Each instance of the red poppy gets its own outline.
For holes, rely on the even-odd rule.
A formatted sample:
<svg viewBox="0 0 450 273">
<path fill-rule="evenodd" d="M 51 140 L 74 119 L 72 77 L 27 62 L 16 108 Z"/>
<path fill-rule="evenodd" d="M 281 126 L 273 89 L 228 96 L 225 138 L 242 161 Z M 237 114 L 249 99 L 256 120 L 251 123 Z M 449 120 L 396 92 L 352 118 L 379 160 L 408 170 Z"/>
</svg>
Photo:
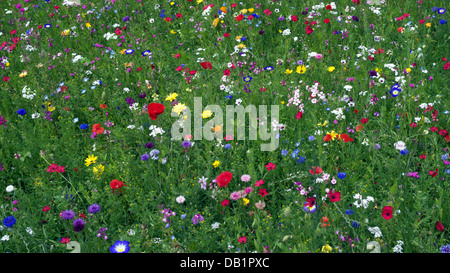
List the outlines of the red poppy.
<svg viewBox="0 0 450 273">
<path fill-rule="evenodd" d="M 368 122 L 368 119 L 367 118 L 363 118 L 360 120 L 362 121 L 360 122 L 364 124 Z"/>
<path fill-rule="evenodd" d="M 86 218 L 85 214 L 81 213 L 80 212 L 79 217 L 82 218 L 86 219 Z"/>
<path fill-rule="evenodd" d="M 340 196 L 341 196 L 340 192 L 335 192 L 331 191 L 328 193 L 328 197 L 329 197 L 331 202 L 335 202 L 340 201 Z"/>
<path fill-rule="evenodd" d="M 312 168 L 308 171 L 312 174 L 310 175 L 319 174 L 323 172 L 324 171 L 320 168 L 322 167 L 316 166 L 318 167 L 310 167 Z"/>
<path fill-rule="evenodd" d="M 322 139 L 325 141 L 331 141 L 332 140 L 332 136 L 329 134 L 328 134 Z"/>
<path fill-rule="evenodd" d="M 227 69 L 223 71 L 224 76 L 229 76 L 231 73 L 232 72 L 228 69 Z"/>
<path fill-rule="evenodd" d="M 70 241 L 69 237 L 64 237 L 60 239 L 60 241 L 62 244 L 66 244 L 70 242 Z"/>
<path fill-rule="evenodd" d="M 100 108 L 105 109 L 107 108 L 107 104 L 100 104 Z"/>
<path fill-rule="evenodd" d="M 232 180 L 232 173 L 227 171 L 222 172 L 218 177 L 217 175 L 216 181 L 218 186 L 221 187 L 227 187 L 228 183 Z"/>
<path fill-rule="evenodd" d="M 326 8 L 328 10 L 332 10 L 332 6 L 331 5 L 327 5 Z"/>
<path fill-rule="evenodd" d="M 314 197 L 307 197 L 306 201 L 305 206 L 312 207 L 316 204 L 315 203 L 316 198 Z"/>
<path fill-rule="evenodd" d="M 387 220 L 391 219 L 393 215 L 393 207 L 389 206 L 385 206 L 382 210 L 382 217 Z"/>
<path fill-rule="evenodd" d="M 177 13 L 176 16 L 177 18 L 181 18 L 182 16 L 182 14 L 181 13 Z"/>
<path fill-rule="evenodd" d="M 210 62 L 204 61 L 206 62 L 202 62 L 201 65 L 204 69 L 212 69 L 212 66 Z"/>
<path fill-rule="evenodd" d="M 50 207 L 48 206 L 44 206 L 42 210 L 44 212 L 48 212 L 50 209 Z"/>
<path fill-rule="evenodd" d="M 349 137 L 349 135 L 345 133 L 342 134 L 341 135 L 340 133 L 339 138 L 345 142 L 353 142 L 354 139 Z"/>
<path fill-rule="evenodd" d="M 258 180 L 257 182 L 256 180 L 255 187 L 259 187 L 263 185 L 265 182 L 264 180 Z"/>
<path fill-rule="evenodd" d="M 242 243 L 240 244 L 246 243 L 247 239 L 246 236 L 242 236 L 244 237 L 239 237 L 238 242 Z"/>
<path fill-rule="evenodd" d="M 68 87 L 66 86 L 62 86 L 61 89 L 62 94 L 63 93 L 68 90 Z"/>
<path fill-rule="evenodd" d="M 223 37 L 224 36 L 225 37 L 229 37 L 229 33 L 224 33 Z"/>
<path fill-rule="evenodd" d="M 167 17 L 166 16 L 165 21 L 169 22 L 173 20 L 171 19 L 173 18 Z"/>
<path fill-rule="evenodd" d="M 124 186 L 126 186 L 123 182 L 116 179 L 115 179 L 111 181 L 110 186 L 113 190 L 119 189 L 120 188 Z"/>
<path fill-rule="evenodd" d="M 296 115 L 297 120 L 302 118 L 303 114 L 303 112 L 299 111 Z"/>
<path fill-rule="evenodd" d="M 229 200 L 225 199 L 221 202 L 221 203 L 223 207 L 230 205 L 229 204 Z"/>
<path fill-rule="evenodd" d="M 440 224 L 439 220 L 436 225 L 436 229 L 442 232 L 443 230 L 444 232 L 445 228 L 441 222 Z"/>
<path fill-rule="evenodd" d="M 122 32 L 120 28 L 118 28 L 115 30 L 115 34 L 119 36 L 120 34 L 121 36 Z"/>
<path fill-rule="evenodd" d="M 104 128 L 103 127 L 102 128 L 100 124 L 94 124 L 92 130 L 92 132 L 98 134 L 96 135 L 101 134 L 104 132 Z"/>
<path fill-rule="evenodd" d="M 155 103 L 150 103 L 148 106 L 148 111 L 149 115 L 152 120 L 156 120 L 158 115 L 162 114 L 164 111 L 165 107 L 163 104 Z"/>
<path fill-rule="evenodd" d="M 274 164 L 270 162 L 266 165 L 264 166 L 266 167 L 268 171 L 275 169 L 276 165 L 277 164 Z"/>
<path fill-rule="evenodd" d="M 324 21 L 325 25 L 326 24 L 330 23 L 330 19 L 326 18 Z"/>
<path fill-rule="evenodd" d="M 243 20 L 244 16 L 241 14 L 237 16 L 236 19 L 238 21 L 239 21 Z"/>
<path fill-rule="evenodd" d="M 293 15 L 292 17 L 291 15 L 291 19 L 293 22 L 297 22 L 298 21 L 298 17 L 295 15 Z"/>
<path fill-rule="evenodd" d="M 362 126 L 364 125 L 357 125 L 355 128 L 357 132 L 358 132 L 362 131 L 364 127 Z"/>
</svg>

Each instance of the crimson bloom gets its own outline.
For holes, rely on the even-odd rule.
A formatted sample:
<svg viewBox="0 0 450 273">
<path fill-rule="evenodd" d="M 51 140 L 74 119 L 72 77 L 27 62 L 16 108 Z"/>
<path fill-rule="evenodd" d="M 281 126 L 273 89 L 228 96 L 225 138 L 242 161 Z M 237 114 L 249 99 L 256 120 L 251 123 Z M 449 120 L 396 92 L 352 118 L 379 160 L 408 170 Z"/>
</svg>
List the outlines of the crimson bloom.
<svg viewBox="0 0 450 273">
<path fill-rule="evenodd" d="M 244 16 L 241 14 L 237 16 L 236 19 L 238 21 L 239 21 L 243 20 Z"/>
<path fill-rule="evenodd" d="M 102 125 L 98 124 L 94 124 L 92 130 L 92 132 L 98 134 L 102 134 L 104 132 L 104 128 L 100 126 Z"/>
<path fill-rule="evenodd" d="M 225 199 L 221 202 L 221 203 L 223 207 L 230 205 L 229 204 L 229 200 Z"/>
<path fill-rule="evenodd" d="M 318 167 L 311 167 L 310 171 L 308 171 L 312 174 L 310 175 L 319 174 L 323 172 L 324 171 L 320 168 L 322 167 L 316 166 Z"/>
<path fill-rule="evenodd" d="M 217 175 L 216 181 L 218 186 L 221 187 L 227 187 L 228 183 L 232 180 L 232 173 L 227 171 L 222 172 L 218 177 Z"/>
<path fill-rule="evenodd" d="M 297 120 L 301 118 L 302 118 L 303 114 L 303 112 L 299 111 L 296 115 Z"/>
<path fill-rule="evenodd" d="M 435 171 L 431 170 L 429 171 L 429 175 L 432 175 L 430 176 L 435 177 L 437 174 L 438 169 L 437 167 Z"/>
<path fill-rule="evenodd" d="M 204 69 L 212 69 L 212 66 L 210 62 L 204 61 L 206 62 L 202 62 L 201 65 Z"/>
<path fill-rule="evenodd" d="M 261 189 L 260 188 L 259 193 L 262 197 L 266 197 L 264 196 L 268 195 L 268 193 L 266 189 L 264 188 L 265 189 Z"/>
<path fill-rule="evenodd" d="M 442 232 L 443 230 L 444 232 L 445 228 L 441 222 L 440 224 L 439 220 L 436 225 L 436 229 Z"/>
<path fill-rule="evenodd" d="M 162 104 L 158 103 L 150 103 L 148 106 L 148 111 L 149 115 L 152 120 L 156 120 L 158 115 L 162 114 L 164 112 L 165 108 L 166 107 Z"/>
<path fill-rule="evenodd" d="M 116 179 L 115 179 L 111 181 L 110 186 L 113 190 L 114 192 L 117 189 L 119 189 L 124 186 L 126 186 L 123 182 Z"/>
<path fill-rule="evenodd" d="M 341 193 L 339 192 L 335 192 L 331 191 L 328 193 L 328 197 L 329 197 L 331 202 L 335 202 L 340 201 L 340 199 Z"/>
<path fill-rule="evenodd" d="M 277 164 L 274 164 L 270 162 L 266 165 L 264 166 L 266 167 L 268 171 L 275 169 L 276 165 Z"/>
<path fill-rule="evenodd" d="M 238 242 L 242 244 L 245 243 L 246 243 L 247 239 L 246 236 L 242 236 L 244 237 L 239 237 Z"/>
<path fill-rule="evenodd" d="M 393 207 L 391 206 L 385 206 L 382 210 L 382 217 L 387 220 L 391 219 L 393 215 Z"/>
</svg>

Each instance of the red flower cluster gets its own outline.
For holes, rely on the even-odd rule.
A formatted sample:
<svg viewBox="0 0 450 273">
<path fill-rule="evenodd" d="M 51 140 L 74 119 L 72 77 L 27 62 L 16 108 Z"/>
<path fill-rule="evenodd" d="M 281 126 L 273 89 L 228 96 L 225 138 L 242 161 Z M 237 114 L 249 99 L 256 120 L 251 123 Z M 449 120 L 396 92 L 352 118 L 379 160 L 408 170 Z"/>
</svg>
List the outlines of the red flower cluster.
<svg viewBox="0 0 450 273">
<path fill-rule="evenodd" d="M 124 186 L 126 186 L 123 182 L 116 179 L 115 179 L 111 181 L 110 186 L 113 191 L 114 191 L 123 187 Z"/>
<path fill-rule="evenodd" d="M 233 176 L 231 172 L 225 171 L 224 171 L 216 178 L 216 182 L 219 187 L 227 187 L 228 183 L 232 180 L 232 176 Z"/>
<path fill-rule="evenodd" d="M 63 166 L 59 166 L 56 164 L 52 164 L 47 168 L 47 172 L 52 173 L 56 172 L 59 173 L 65 172 L 65 167 Z"/>
<path fill-rule="evenodd" d="M 162 114 L 164 112 L 165 108 L 166 107 L 162 104 L 156 103 L 150 103 L 148 106 L 148 111 L 149 115 L 152 120 L 156 120 L 158 115 Z"/>
</svg>

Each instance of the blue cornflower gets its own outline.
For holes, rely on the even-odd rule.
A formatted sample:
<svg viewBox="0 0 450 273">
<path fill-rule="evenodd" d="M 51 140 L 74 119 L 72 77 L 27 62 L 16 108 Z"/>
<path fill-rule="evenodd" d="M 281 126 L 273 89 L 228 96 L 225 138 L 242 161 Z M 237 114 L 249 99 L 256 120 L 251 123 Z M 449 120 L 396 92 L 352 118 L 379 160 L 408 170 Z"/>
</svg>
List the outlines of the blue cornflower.
<svg viewBox="0 0 450 273">
<path fill-rule="evenodd" d="M 149 154 L 144 154 L 141 156 L 141 160 L 144 161 L 148 160 L 150 156 Z"/>
<path fill-rule="evenodd" d="M 352 223 L 352 227 L 356 228 L 360 227 L 360 224 L 357 222 L 353 221 Z"/>
<path fill-rule="evenodd" d="M 399 152 L 403 155 L 404 155 L 408 154 L 408 150 L 406 149 L 403 150 Z"/>
<path fill-rule="evenodd" d="M 231 144 L 228 144 L 224 145 L 224 148 L 227 149 L 231 149 Z"/>
<path fill-rule="evenodd" d="M 312 136 L 309 136 L 308 140 L 311 141 L 315 140 L 315 137 L 311 135 Z"/>
<path fill-rule="evenodd" d="M 301 164 L 302 163 L 304 163 L 306 159 L 305 158 L 305 157 L 300 156 L 297 161 L 297 162 Z"/>
<path fill-rule="evenodd" d="M 441 19 L 440 22 L 441 26 L 442 25 L 444 24 L 448 22 L 444 19 Z"/>
<path fill-rule="evenodd" d="M 15 220 L 14 216 L 9 216 L 5 218 L 3 222 L 3 223 L 6 227 L 11 228 L 16 222 L 16 218 Z"/>
<path fill-rule="evenodd" d="M 295 149 L 297 150 L 294 150 L 291 156 L 293 157 L 291 158 L 296 158 L 299 152 L 299 149 Z"/>
<path fill-rule="evenodd" d="M 189 141 L 186 140 L 182 142 L 182 147 L 187 148 L 191 147 L 192 145 L 193 144 Z"/>
<path fill-rule="evenodd" d="M 93 204 L 88 207 L 88 212 L 94 214 L 100 211 L 101 208 L 100 205 L 96 204 L 96 203 Z"/>
<path fill-rule="evenodd" d="M 348 215 L 352 215 L 354 212 L 350 209 L 348 209 L 345 213 Z"/>
<path fill-rule="evenodd" d="M 232 99 L 232 95 L 228 95 L 226 96 L 224 97 L 231 100 Z"/>
<path fill-rule="evenodd" d="M 346 177 L 346 173 L 342 172 L 339 172 L 337 176 L 339 179 L 344 179 Z"/>
<path fill-rule="evenodd" d="M 18 114 L 22 116 L 24 116 L 26 114 L 26 110 L 25 109 L 21 109 L 17 111 L 17 115 Z"/>
<path fill-rule="evenodd" d="M 83 123 L 83 124 L 80 125 L 80 129 L 84 130 L 88 128 L 88 125 Z"/>
<path fill-rule="evenodd" d="M 51 24 L 46 24 L 45 23 L 44 28 L 50 28 L 51 26 Z"/>
</svg>

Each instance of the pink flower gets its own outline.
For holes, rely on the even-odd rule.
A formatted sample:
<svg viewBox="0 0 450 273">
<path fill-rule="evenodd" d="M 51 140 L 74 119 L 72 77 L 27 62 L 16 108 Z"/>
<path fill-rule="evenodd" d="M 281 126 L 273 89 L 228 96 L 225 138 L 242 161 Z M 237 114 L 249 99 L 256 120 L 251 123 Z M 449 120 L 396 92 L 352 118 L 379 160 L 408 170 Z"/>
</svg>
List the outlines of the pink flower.
<svg viewBox="0 0 450 273">
<path fill-rule="evenodd" d="M 251 177 L 251 176 L 246 174 L 241 176 L 241 181 L 246 182 L 250 181 Z"/>
<path fill-rule="evenodd" d="M 259 187 L 263 185 L 265 182 L 264 180 L 258 180 L 257 182 L 256 180 L 255 187 Z"/>
<path fill-rule="evenodd" d="M 235 191 L 234 193 L 233 191 L 230 195 L 230 199 L 234 200 L 234 201 L 238 200 L 241 196 L 241 194 L 239 192 Z"/>
<path fill-rule="evenodd" d="M 276 165 L 277 164 L 274 164 L 270 162 L 266 165 L 264 166 L 266 167 L 268 171 L 275 169 Z"/>
</svg>

